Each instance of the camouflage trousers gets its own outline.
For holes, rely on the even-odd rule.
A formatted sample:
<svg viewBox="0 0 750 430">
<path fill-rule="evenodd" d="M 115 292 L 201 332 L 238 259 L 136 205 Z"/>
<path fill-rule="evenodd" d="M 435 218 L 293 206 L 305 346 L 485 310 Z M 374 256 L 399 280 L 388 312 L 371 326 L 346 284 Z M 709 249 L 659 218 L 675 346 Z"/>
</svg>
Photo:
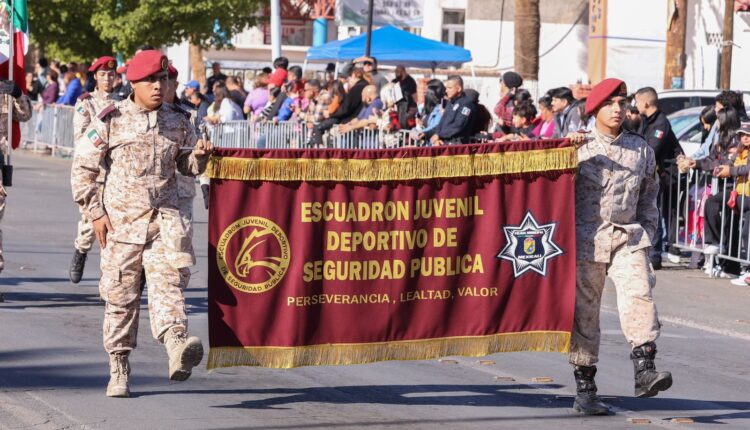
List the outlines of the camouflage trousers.
<svg viewBox="0 0 750 430">
<path fill-rule="evenodd" d="M 5 189 L 2 184 L 2 179 L 0 174 L 0 221 L 1 223 L 3 218 L 6 202 L 6 197 L 7 195 Z M 2 244 L 2 230 L 0 227 L 0 271 L 4 270 L 4 256 Z M 2 154 L 0 152 L 0 157 Z"/>
<path fill-rule="evenodd" d="M 75 248 L 82 253 L 88 253 L 91 249 L 96 239 L 96 237 L 92 222 L 88 220 L 82 215 L 78 223 L 77 234 L 74 244 Z"/>
<path fill-rule="evenodd" d="M 108 353 L 119 352 L 128 352 L 136 348 L 141 295 L 139 281 L 144 269 L 148 286 L 148 307 L 152 334 L 159 342 L 168 329 L 175 326 L 181 327 L 187 330 L 187 316 L 183 292 L 189 282 L 190 272 L 188 268 L 177 269 L 170 264 L 170 250 L 166 248 L 160 236 L 158 224 L 152 220 L 149 225 L 146 245 L 115 242 L 109 241 L 101 254 L 101 264 L 102 276 L 99 286 L 100 295 L 105 302 L 105 313 L 103 327 L 104 348 Z"/>
<path fill-rule="evenodd" d="M 574 365 L 591 366 L 597 362 L 600 342 L 600 312 L 602 293 L 607 275 L 613 282 L 616 290 L 618 311 L 623 334 L 633 348 L 648 342 L 656 340 L 660 333 L 660 325 L 655 305 L 652 296 L 652 290 L 655 285 L 655 277 L 651 268 L 647 248 L 631 252 L 627 247 L 627 233 L 616 228 L 613 237 L 613 250 L 610 263 L 601 263 L 577 260 L 575 315 L 571 343 L 570 363 Z"/>
</svg>

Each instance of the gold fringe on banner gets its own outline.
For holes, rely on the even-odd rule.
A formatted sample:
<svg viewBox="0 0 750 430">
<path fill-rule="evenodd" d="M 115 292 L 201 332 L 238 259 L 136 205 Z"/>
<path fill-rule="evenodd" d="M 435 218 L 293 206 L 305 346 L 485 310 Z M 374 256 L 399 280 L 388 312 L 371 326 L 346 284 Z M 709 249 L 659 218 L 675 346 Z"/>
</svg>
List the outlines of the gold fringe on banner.
<svg viewBox="0 0 750 430">
<path fill-rule="evenodd" d="M 532 332 L 505 333 L 483 336 L 457 337 L 356 344 L 330 344 L 293 347 L 214 347 L 210 348 L 207 369 L 237 366 L 258 366 L 276 368 L 291 368 L 303 366 L 326 365 L 349 365 L 391 360 L 423 360 L 455 355 L 466 356 L 484 356 L 499 352 L 510 352 L 527 351 L 568 353 L 570 346 L 570 333 L 557 331 L 530 331 Z"/>
<path fill-rule="evenodd" d="M 576 147 L 570 147 L 524 151 L 514 151 L 480 154 L 469 154 L 427 157 L 413 157 L 378 159 L 271 158 L 212 157 L 206 171 L 210 178 L 235 180 L 288 181 L 388 181 L 482 176 L 491 176 L 572 169 L 577 166 Z"/>
</svg>

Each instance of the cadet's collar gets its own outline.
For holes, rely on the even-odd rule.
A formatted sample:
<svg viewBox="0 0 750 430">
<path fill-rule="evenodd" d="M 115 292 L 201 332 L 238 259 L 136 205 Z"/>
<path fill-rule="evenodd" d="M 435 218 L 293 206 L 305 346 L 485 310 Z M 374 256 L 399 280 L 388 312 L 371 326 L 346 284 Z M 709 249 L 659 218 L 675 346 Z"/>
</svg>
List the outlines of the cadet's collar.
<svg viewBox="0 0 750 430">
<path fill-rule="evenodd" d="M 142 107 L 138 105 L 134 102 L 134 96 L 132 93 L 127 99 L 126 107 L 136 113 L 140 113 L 147 114 L 150 112 L 154 112 L 158 111 L 162 109 L 165 103 L 162 103 L 157 109 L 151 110 Z"/>
<path fill-rule="evenodd" d="M 100 90 L 96 88 L 92 94 L 93 97 L 102 100 L 108 100 L 112 98 L 113 92 L 108 93 Z"/>
<path fill-rule="evenodd" d="M 615 143 L 622 135 L 622 129 L 620 129 L 620 133 L 616 136 L 612 136 L 604 133 L 600 131 L 595 125 L 592 130 L 593 135 L 596 140 L 606 145 L 610 145 Z"/>
</svg>

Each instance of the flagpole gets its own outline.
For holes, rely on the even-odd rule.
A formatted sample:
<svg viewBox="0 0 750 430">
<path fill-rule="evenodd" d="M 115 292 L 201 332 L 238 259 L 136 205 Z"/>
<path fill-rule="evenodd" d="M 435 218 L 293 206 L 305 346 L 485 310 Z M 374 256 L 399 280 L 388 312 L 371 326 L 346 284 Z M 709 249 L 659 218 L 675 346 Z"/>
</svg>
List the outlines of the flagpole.
<svg viewBox="0 0 750 430">
<path fill-rule="evenodd" d="M 9 16 L 10 41 L 8 65 L 8 77 L 11 82 L 14 82 L 14 44 L 15 40 L 14 29 L 15 7 L 15 0 L 11 0 L 10 4 L 11 8 Z M 7 123 L 8 135 L 7 140 L 6 165 L 11 165 L 12 138 L 13 130 L 12 131 L 13 112 L 15 108 L 15 103 L 12 96 L 9 96 L 8 115 L 8 125 Z"/>
</svg>

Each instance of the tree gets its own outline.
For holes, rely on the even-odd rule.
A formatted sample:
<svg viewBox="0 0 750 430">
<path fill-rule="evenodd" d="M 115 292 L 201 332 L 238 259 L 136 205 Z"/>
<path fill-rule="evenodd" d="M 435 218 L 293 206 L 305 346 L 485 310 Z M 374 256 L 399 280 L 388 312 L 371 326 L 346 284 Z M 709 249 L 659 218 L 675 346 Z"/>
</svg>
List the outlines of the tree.
<svg viewBox="0 0 750 430">
<path fill-rule="evenodd" d="M 525 80 L 538 81 L 539 61 L 540 15 L 539 8 L 539 0 L 515 0 L 514 35 L 515 69 Z"/>
<path fill-rule="evenodd" d="M 103 55 L 111 54 L 112 50 L 111 44 L 103 40 L 91 24 L 91 16 L 98 0 L 78 0 L 74 1 L 58 0 L 34 0 L 29 2 L 29 24 L 32 43 L 36 44 L 42 51 L 45 56 L 65 61 L 86 62 Z"/>
<path fill-rule="evenodd" d="M 186 40 L 192 45 L 205 49 L 209 47 L 222 48 L 231 47 L 231 40 L 233 36 L 258 23 L 261 18 L 255 13 L 266 3 L 262 0 L 107 0 L 99 1 L 92 16 L 92 23 L 104 39 L 110 41 L 115 49 L 130 55 L 142 44 L 146 43 L 157 46 L 176 44 Z"/>
</svg>

